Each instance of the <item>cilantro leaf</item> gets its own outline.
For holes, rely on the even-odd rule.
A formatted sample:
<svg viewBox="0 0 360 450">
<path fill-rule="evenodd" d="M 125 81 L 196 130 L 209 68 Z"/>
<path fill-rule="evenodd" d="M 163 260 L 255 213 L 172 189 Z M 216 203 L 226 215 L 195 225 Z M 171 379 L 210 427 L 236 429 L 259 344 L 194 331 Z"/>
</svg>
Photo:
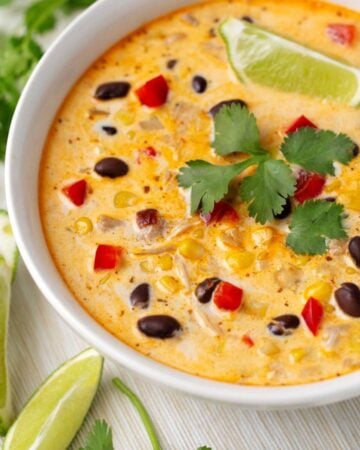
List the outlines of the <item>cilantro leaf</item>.
<svg viewBox="0 0 360 450">
<path fill-rule="evenodd" d="M 335 161 L 345 164 L 349 163 L 353 157 L 353 151 L 355 147 L 355 143 L 345 134 L 337 134 L 331 131 L 317 130 L 309 127 L 305 127 L 294 133 L 286 137 L 281 147 L 281 151 L 289 162 L 297 164 L 309 171 L 316 172 L 323 174 L 335 175 L 334 164 Z"/>
<path fill-rule="evenodd" d="M 213 143 L 215 151 L 218 155 L 227 155 L 236 152 L 242 152 L 250 154 L 257 154 L 263 152 L 260 148 L 259 139 L 259 131 L 256 122 L 255 116 L 250 112 L 246 106 L 241 106 L 237 104 L 233 104 L 229 106 L 223 106 L 215 116 L 215 139 Z"/>
<path fill-rule="evenodd" d="M 203 447 L 200 447 L 196 450 L 212 450 L 210 447 L 206 446 L 201 446 Z"/>
<path fill-rule="evenodd" d="M 184 188 L 191 188 L 191 213 L 194 213 L 201 207 L 203 213 L 207 214 L 213 210 L 215 203 L 224 198 L 228 191 L 231 180 L 242 171 L 248 167 L 258 162 L 259 158 L 254 157 L 236 164 L 224 166 L 215 165 L 205 161 L 199 160 L 187 161 L 187 167 L 180 168 L 180 173 L 177 178 L 180 186 Z"/>
<path fill-rule="evenodd" d="M 27 28 L 30 33 L 37 33 L 41 34 L 48 31 L 52 30 L 55 26 L 56 22 L 56 14 L 59 8 L 65 4 L 67 0 L 39 0 L 29 6 L 25 12 L 25 23 Z"/>
<path fill-rule="evenodd" d="M 245 178 L 242 183 L 240 191 L 241 198 L 245 201 L 249 202 L 249 214 L 262 224 L 275 218 L 274 215 L 281 213 L 286 202 L 287 197 L 293 195 L 295 188 L 295 179 L 289 167 L 282 160 L 268 160 L 261 163 L 258 167 L 254 175 Z"/>
<path fill-rule="evenodd" d="M 95 423 L 89 435 L 88 436 L 85 448 L 79 450 L 114 450 L 112 435 L 112 431 L 108 424 L 104 421 L 99 421 L 98 419 Z"/>
<path fill-rule="evenodd" d="M 295 209 L 290 227 L 291 231 L 287 239 L 287 245 L 293 249 L 298 254 L 308 254 L 310 255 L 323 254 L 327 251 L 327 239 L 339 239 L 346 238 L 347 234 L 344 228 L 343 221 L 343 217 L 344 209 L 343 205 L 322 200 L 315 200 L 306 202 Z"/>
</svg>

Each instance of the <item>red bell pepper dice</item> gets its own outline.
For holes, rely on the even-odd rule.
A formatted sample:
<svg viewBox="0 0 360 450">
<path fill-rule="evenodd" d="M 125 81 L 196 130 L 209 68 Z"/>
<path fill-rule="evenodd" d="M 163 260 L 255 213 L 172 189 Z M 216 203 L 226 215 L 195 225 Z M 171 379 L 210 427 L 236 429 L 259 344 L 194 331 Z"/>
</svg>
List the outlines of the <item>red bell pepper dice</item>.
<svg viewBox="0 0 360 450">
<path fill-rule="evenodd" d="M 240 308 L 242 303 L 243 293 L 242 289 L 227 282 L 220 282 L 214 292 L 213 299 L 215 304 L 218 308 L 230 311 L 234 311 Z"/>
<path fill-rule="evenodd" d="M 316 336 L 320 326 L 324 313 L 324 309 L 321 303 L 316 299 L 311 297 L 307 302 L 304 307 L 301 314 L 306 324 L 310 330 L 313 335 Z"/>
<path fill-rule="evenodd" d="M 168 84 L 165 78 L 161 75 L 160 75 L 148 81 L 142 86 L 135 91 L 141 103 L 149 107 L 157 107 L 161 106 L 166 102 L 168 94 L 169 89 Z"/>
<path fill-rule="evenodd" d="M 214 208 L 212 212 L 205 214 L 201 213 L 200 218 L 204 221 L 206 225 L 213 223 L 223 222 L 234 223 L 238 222 L 239 218 L 238 214 L 232 206 L 226 202 L 222 201 L 216 203 Z"/>
<path fill-rule="evenodd" d="M 151 146 L 144 148 L 142 151 L 146 156 L 151 157 L 156 157 L 157 155 L 157 151 Z"/>
<path fill-rule="evenodd" d="M 117 267 L 121 261 L 122 253 L 122 248 L 114 246 L 101 244 L 97 246 L 94 262 L 94 271 L 103 270 L 108 270 L 117 268 Z"/>
<path fill-rule="evenodd" d="M 301 128 L 308 127 L 315 128 L 316 130 L 317 126 L 314 123 L 309 120 L 306 116 L 302 115 L 295 120 L 286 131 L 286 134 L 294 133 L 295 132 Z"/>
<path fill-rule="evenodd" d="M 63 188 L 62 192 L 74 205 L 79 206 L 83 205 L 84 202 L 86 197 L 87 189 L 87 182 L 84 180 L 80 180 L 70 185 Z"/>
<path fill-rule="evenodd" d="M 317 173 L 313 173 L 304 171 L 300 171 L 297 179 L 297 183 L 295 195 L 296 200 L 300 203 L 304 203 L 306 201 L 314 198 L 321 194 L 326 181 L 325 177 Z"/>
<path fill-rule="evenodd" d="M 327 34 L 332 41 L 341 45 L 350 46 L 354 40 L 356 32 L 356 28 L 355 25 L 334 23 L 335 24 L 329 24 L 326 29 Z"/>
<path fill-rule="evenodd" d="M 242 338 L 242 342 L 247 346 L 250 348 L 254 346 L 255 344 L 253 340 L 250 336 L 247 335 L 243 335 Z"/>
</svg>

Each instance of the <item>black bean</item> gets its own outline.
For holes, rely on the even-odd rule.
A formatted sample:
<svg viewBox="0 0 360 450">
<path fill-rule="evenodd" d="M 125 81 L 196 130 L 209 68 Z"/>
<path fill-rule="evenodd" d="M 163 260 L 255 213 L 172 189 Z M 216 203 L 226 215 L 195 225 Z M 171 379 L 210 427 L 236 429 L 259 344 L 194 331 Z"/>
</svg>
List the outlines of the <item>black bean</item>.
<svg viewBox="0 0 360 450">
<path fill-rule="evenodd" d="M 179 322 L 174 318 L 170 316 L 166 315 L 153 315 L 151 316 L 147 316 L 139 320 L 137 324 L 140 331 L 144 334 L 149 337 L 164 339 L 173 337 L 181 330 L 181 326 Z"/>
<path fill-rule="evenodd" d="M 177 65 L 178 61 L 177 59 L 172 59 L 167 61 L 166 66 L 169 70 L 171 70 Z"/>
<path fill-rule="evenodd" d="M 147 283 L 143 283 L 139 285 L 131 292 L 130 296 L 130 300 L 131 306 L 140 308 L 144 309 L 148 307 L 149 306 L 150 298 L 150 285 Z"/>
<path fill-rule="evenodd" d="M 283 205 L 283 210 L 278 214 L 274 215 L 275 218 L 279 220 L 285 219 L 286 218 L 291 214 L 292 210 L 292 206 L 290 197 L 288 197 L 287 199 L 286 197 L 286 202 L 284 206 Z"/>
<path fill-rule="evenodd" d="M 127 174 L 129 170 L 128 165 L 122 160 L 118 158 L 114 157 L 107 157 L 97 162 L 94 169 L 97 174 L 103 177 L 115 178 L 123 176 Z"/>
<path fill-rule="evenodd" d="M 241 19 L 249 23 L 254 23 L 254 19 L 252 17 L 245 15 L 244 17 L 243 15 Z"/>
<path fill-rule="evenodd" d="M 197 75 L 198 76 L 194 76 L 192 80 L 192 87 L 195 92 L 199 94 L 203 93 L 206 91 L 207 87 L 207 81 L 204 77 Z"/>
<path fill-rule="evenodd" d="M 217 286 L 221 281 L 219 278 L 214 277 L 212 278 L 208 278 L 203 281 L 197 286 L 195 291 L 195 295 L 199 302 L 204 304 L 210 302 L 212 295 L 214 291 Z"/>
<path fill-rule="evenodd" d="M 353 151 L 353 156 L 354 158 L 358 156 L 359 154 L 359 145 L 355 144 L 355 148 L 354 146 L 352 153 Z"/>
<path fill-rule="evenodd" d="M 148 227 L 148 226 L 157 225 L 159 221 L 159 213 L 156 209 L 150 208 L 136 212 L 136 222 L 139 228 L 142 229 Z"/>
<path fill-rule="evenodd" d="M 235 104 L 237 104 L 243 107 L 247 107 L 247 103 L 240 99 L 232 99 L 228 100 L 222 101 L 212 107 L 209 111 L 209 113 L 213 116 L 215 116 L 220 110 L 223 106 L 229 106 Z"/>
<path fill-rule="evenodd" d="M 111 126 L 102 126 L 102 130 L 107 134 L 111 136 L 116 135 L 117 133 L 117 129 L 115 127 Z"/>
<path fill-rule="evenodd" d="M 341 310 L 346 314 L 352 317 L 360 317 L 360 290 L 358 286 L 353 283 L 343 283 L 340 288 L 335 291 L 335 298 L 338 305 Z"/>
<path fill-rule="evenodd" d="M 110 82 L 102 84 L 98 86 L 95 92 L 94 97 L 99 100 L 110 100 L 116 98 L 123 98 L 127 96 L 131 87 L 130 83 L 123 81 L 118 82 Z"/>
<path fill-rule="evenodd" d="M 354 236 L 350 241 L 348 246 L 349 252 L 352 258 L 356 265 L 356 266 L 360 268 L 360 236 Z"/>
<path fill-rule="evenodd" d="M 279 336 L 286 336 L 292 334 L 293 330 L 297 329 L 299 327 L 300 323 L 298 316 L 291 314 L 286 314 L 274 318 L 267 326 L 268 330 L 274 335 Z"/>
</svg>

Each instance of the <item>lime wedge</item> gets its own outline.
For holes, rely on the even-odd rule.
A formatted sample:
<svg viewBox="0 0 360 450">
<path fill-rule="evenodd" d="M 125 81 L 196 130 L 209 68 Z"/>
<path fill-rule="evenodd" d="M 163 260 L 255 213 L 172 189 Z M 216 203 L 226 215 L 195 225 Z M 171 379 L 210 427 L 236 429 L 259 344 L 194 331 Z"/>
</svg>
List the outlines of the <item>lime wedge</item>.
<svg viewBox="0 0 360 450">
<path fill-rule="evenodd" d="M 247 22 L 233 18 L 229 18 L 220 25 L 220 33 L 226 43 L 229 60 L 237 76 L 244 82 L 251 82 L 276 88 L 283 91 L 294 92 L 310 96 L 318 97 L 355 106 L 360 103 L 360 70 L 272 33 Z"/>
<path fill-rule="evenodd" d="M 68 447 L 79 429 L 91 405 L 101 379 L 103 363 L 103 358 L 94 349 L 88 349 L 68 361 L 54 372 L 40 387 L 31 398 L 9 431 L 3 445 L 3 450 L 63 450 Z"/>
<path fill-rule="evenodd" d="M 12 277 L 14 278 L 15 276 L 19 258 L 18 250 L 12 233 L 11 226 L 9 220 L 7 211 L 0 209 L 0 255 L 4 258 L 6 263 L 12 271 Z"/>
</svg>

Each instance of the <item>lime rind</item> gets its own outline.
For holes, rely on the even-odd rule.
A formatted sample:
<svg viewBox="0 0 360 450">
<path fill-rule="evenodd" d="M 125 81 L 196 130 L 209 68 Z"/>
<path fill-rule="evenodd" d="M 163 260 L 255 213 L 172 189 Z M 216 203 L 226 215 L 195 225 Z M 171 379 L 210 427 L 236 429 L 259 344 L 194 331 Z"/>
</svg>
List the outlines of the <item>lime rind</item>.
<svg viewBox="0 0 360 450">
<path fill-rule="evenodd" d="M 16 421 L 10 429 L 3 444 L 3 450 L 43 450 L 47 449 L 56 450 L 62 450 L 68 447 L 73 440 L 77 432 L 80 428 L 96 393 L 101 379 L 103 367 L 103 358 L 95 349 L 88 349 L 81 353 L 64 364 L 48 377 L 30 399 Z"/>
<path fill-rule="evenodd" d="M 233 18 L 229 18 L 220 25 L 220 34 L 225 42 L 230 63 L 238 78 L 245 83 L 251 82 L 277 88 L 281 90 L 303 94 L 346 103 L 352 106 L 357 106 L 360 102 L 360 70 L 323 54 L 265 30 L 247 22 Z"/>
</svg>

